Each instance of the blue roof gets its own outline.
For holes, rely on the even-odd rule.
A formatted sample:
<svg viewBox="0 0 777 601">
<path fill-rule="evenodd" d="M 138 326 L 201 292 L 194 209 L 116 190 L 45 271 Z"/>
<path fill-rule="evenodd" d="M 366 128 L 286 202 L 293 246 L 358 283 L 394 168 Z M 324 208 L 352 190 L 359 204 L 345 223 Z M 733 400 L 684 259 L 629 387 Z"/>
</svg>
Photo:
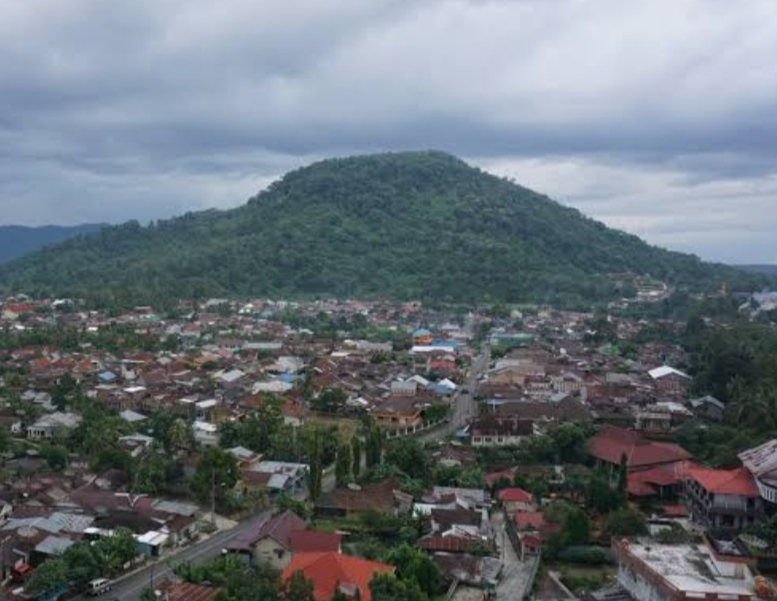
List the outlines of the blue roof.
<svg viewBox="0 0 777 601">
<path fill-rule="evenodd" d="M 430 346 L 444 348 L 456 348 L 458 345 L 457 341 L 453 340 L 433 340 L 430 344 Z"/>
<path fill-rule="evenodd" d="M 116 374 L 113 373 L 108 371 L 104 371 L 106 372 L 103 372 L 98 375 L 99 379 L 106 381 L 111 381 L 116 379 L 117 378 Z"/>
<path fill-rule="evenodd" d="M 431 335 L 431 333 L 428 329 L 422 328 L 418 328 L 420 329 L 415 330 L 413 334 L 415 336 L 427 336 Z"/>
</svg>

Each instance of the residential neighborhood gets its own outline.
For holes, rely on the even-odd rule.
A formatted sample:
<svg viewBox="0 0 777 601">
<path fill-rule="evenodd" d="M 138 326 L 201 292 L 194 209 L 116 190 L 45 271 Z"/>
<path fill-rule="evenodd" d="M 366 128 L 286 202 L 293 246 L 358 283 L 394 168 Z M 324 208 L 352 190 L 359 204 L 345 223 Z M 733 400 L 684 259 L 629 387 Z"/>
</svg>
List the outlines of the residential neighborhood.
<svg viewBox="0 0 777 601">
<path fill-rule="evenodd" d="M 232 588 L 270 586 L 286 599 L 606 599 L 767 598 L 771 593 L 770 566 L 777 566 L 777 440 L 764 428 L 755 439 L 715 438 L 734 417 L 713 386 L 701 389 L 688 344 L 680 343 L 686 324 L 544 308 L 429 309 L 422 304 L 381 301 L 182 301 L 162 312 L 148 306 L 119 311 L 95 310 L 76 300 L 0 299 L 0 443 L 4 478 L 0 487 L 0 545 L 4 598 L 49 601 L 86 595 L 103 578 L 117 599 L 216 599 L 219 593 L 242 599 Z"/>
</svg>

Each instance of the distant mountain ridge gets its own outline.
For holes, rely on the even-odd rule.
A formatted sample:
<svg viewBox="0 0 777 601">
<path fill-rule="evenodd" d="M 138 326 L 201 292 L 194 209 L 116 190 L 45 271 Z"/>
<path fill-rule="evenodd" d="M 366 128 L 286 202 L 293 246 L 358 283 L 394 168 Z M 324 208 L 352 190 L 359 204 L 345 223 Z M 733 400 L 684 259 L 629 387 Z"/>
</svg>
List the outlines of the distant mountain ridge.
<svg viewBox="0 0 777 601">
<path fill-rule="evenodd" d="M 36 227 L 13 225 L 0 226 L 0 263 L 12 260 L 40 249 L 45 246 L 58 243 L 73 237 L 96 232 L 103 228 L 107 224 L 82 224 L 74 226 L 61 226 L 51 225 Z"/>
<path fill-rule="evenodd" d="M 751 273 L 762 274 L 772 276 L 777 276 L 777 264 L 751 264 L 749 265 L 735 265 L 736 268 L 746 272 Z"/>
<path fill-rule="evenodd" d="M 650 246 L 635 236 L 608 227 L 538 193 L 477 169 L 444 152 L 425 151 L 378 154 L 326 160 L 292 171 L 240 207 L 231 210 L 198 212 L 144 226 L 134 222 L 107 228 L 94 235 L 72 239 L 0 267 L 0 289 L 40 294 L 103 294 L 113 300 L 149 301 L 162 297 L 240 296 L 286 298 L 324 296 L 363 298 L 431 299 L 451 302 L 528 301 L 561 304 L 584 300 L 606 300 L 634 292 L 623 273 L 646 275 L 692 290 L 716 290 L 722 285 L 752 284 L 762 278 L 727 266 L 704 263 L 696 257 Z"/>
</svg>

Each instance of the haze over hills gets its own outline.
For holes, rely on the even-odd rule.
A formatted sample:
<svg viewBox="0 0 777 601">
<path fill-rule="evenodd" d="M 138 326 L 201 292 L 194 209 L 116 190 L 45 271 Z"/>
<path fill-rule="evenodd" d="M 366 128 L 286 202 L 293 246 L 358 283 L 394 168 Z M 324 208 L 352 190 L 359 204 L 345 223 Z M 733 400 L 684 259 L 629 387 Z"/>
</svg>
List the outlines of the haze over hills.
<svg viewBox="0 0 777 601">
<path fill-rule="evenodd" d="M 93 233 L 105 226 L 105 224 L 84 224 L 73 226 L 58 226 L 52 225 L 36 227 L 20 226 L 16 225 L 0 226 L 0 262 L 5 262 L 35 251 L 47 245 L 54 244 L 79 235 Z"/>
<path fill-rule="evenodd" d="M 762 274 L 772 276 L 777 276 L 777 264 L 751 264 L 749 265 L 736 265 L 735 267 L 741 270 L 751 273 Z"/>
<path fill-rule="evenodd" d="M 722 284 L 758 279 L 730 267 L 705 263 L 695 257 L 650 246 L 635 236 L 609 228 L 540 194 L 470 166 L 449 154 L 430 151 L 381 154 L 326 160 L 291 172 L 242 206 L 233 210 L 192 213 L 145 227 L 133 222 L 51 246 L 0 268 L 0 283 L 5 289 L 36 294 L 88 295 L 100 292 L 139 299 L 157 295 L 180 297 L 233 295 L 286 297 L 313 296 L 427 298 L 455 301 L 487 300 L 564 302 L 576 299 L 607 299 L 623 293 L 621 282 L 607 274 L 627 272 L 645 274 L 694 289 L 714 289 Z"/>
</svg>

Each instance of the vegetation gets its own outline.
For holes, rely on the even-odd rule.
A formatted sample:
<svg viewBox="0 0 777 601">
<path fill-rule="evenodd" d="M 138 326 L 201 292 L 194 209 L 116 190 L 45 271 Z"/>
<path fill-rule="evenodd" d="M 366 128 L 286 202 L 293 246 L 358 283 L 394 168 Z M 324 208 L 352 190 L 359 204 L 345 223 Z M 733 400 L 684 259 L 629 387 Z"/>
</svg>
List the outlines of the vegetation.
<svg viewBox="0 0 777 601">
<path fill-rule="evenodd" d="M 633 283 L 608 276 L 614 272 L 643 274 L 699 290 L 713 290 L 725 282 L 730 286 L 756 288 L 767 277 L 701 262 L 698 258 L 649 246 L 635 236 L 616 231 L 542 195 L 469 166 L 453 156 L 438 152 L 409 152 L 322 161 L 290 173 L 243 206 L 233 210 L 194 213 L 144 226 L 131 222 L 49 247 L 0 267 L 2 288 L 39 295 L 55 293 L 126 305 L 172 298 L 235 295 L 381 297 L 436 299 L 444 301 L 539 301 L 574 306 L 582 299 L 608 299 L 633 293 Z"/>
<path fill-rule="evenodd" d="M 121 572 L 124 565 L 136 558 L 138 554 L 137 545 L 131 531 L 119 527 L 112 536 L 105 537 L 91 544 L 85 541 L 75 543 L 60 556 L 48 560 L 36 568 L 25 588 L 30 592 L 37 595 L 54 592 L 71 586 L 76 590 L 82 590 L 90 580 L 100 577 L 112 577 Z"/>
</svg>

